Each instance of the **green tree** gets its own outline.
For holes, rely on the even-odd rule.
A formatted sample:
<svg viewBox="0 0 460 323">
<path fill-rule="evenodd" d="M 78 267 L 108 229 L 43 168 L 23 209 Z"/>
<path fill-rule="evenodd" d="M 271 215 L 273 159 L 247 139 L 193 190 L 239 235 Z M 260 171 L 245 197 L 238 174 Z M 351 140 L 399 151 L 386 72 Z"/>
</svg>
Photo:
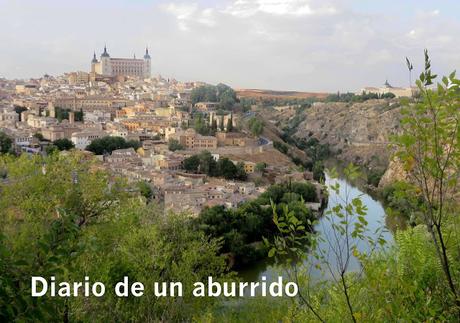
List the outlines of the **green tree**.
<svg viewBox="0 0 460 323">
<path fill-rule="evenodd" d="M 210 131 L 210 130 L 206 121 L 201 113 L 194 115 L 194 128 L 196 132 L 202 135 L 209 135 Z"/>
<path fill-rule="evenodd" d="M 137 151 L 141 146 L 142 148 L 142 144 L 137 140 L 127 140 L 125 144 L 125 148 L 132 148 Z"/>
<path fill-rule="evenodd" d="M 11 138 L 6 135 L 5 133 L 0 131 L 0 153 L 5 154 L 10 152 L 12 148 L 12 142 Z"/>
<path fill-rule="evenodd" d="M 5 168 L 9 181 L 0 183 L 0 309 L 0 320 L 5 322 L 42 320 L 48 322 L 67 321 L 128 321 L 134 317 L 143 321 L 186 321 L 197 311 L 203 311 L 214 300 L 194 298 L 191 293 L 192 284 L 196 281 L 205 281 L 210 274 L 217 279 L 224 278 L 226 266 L 224 258 L 217 255 L 221 246 L 219 241 L 210 239 L 192 228 L 188 217 L 171 215 L 166 218 L 155 213 L 155 209 L 140 201 L 137 194 L 128 188 L 125 182 L 95 167 L 95 161 L 78 152 L 72 152 L 66 156 L 54 155 L 44 158 L 40 156 L 0 156 L 0 166 Z M 104 298 L 78 296 L 69 298 L 54 297 L 32 298 L 30 294 L 30 276 L 55 277 L 57 281 L 82 281 L 82 277 L 89 276 L 92 281 L 102 281 L 107 288 Z M 122 300 L 111 291 L 115 283 L 121 281 L 124 276 L 129 276 L 130 281 L 139 281 L 150 287 L 156 282 L 181 281 L 184 287 L 184 297 L 179 298 L 167 297 L 156 298 L 150 293 L 138 298 L 130 296 Z"/>
<path fill-rule="evenodd" d="M 323 232 L 319 235 L 315 235 L 310 228 L 315 224 L 310 219 L 304 220 L 299 219 L 299 212 L 293 212 L 291 206 L 284 205 L 281 211 L 272 201 L 273 219 L 279 232 L 271 242 L 267 239 L 263 240 L 270 249 L 269 256 L 274 257 L 279 261 L 286 256 L 292 267 L 292 274 L 296 282 L 311 282 L 310 272 L 305 268 L 312 267 L 312 261 L 316 261 L 316 267 L 327 272 L 344 303 L 350 321 L 357 322 L 359 315 L 357 309 L 359 300 L 352 294 L 353 286 L 359 282 L 362 272 L 352 275 L 350 265 L 353 259 L 361 260 L 371 255 L 376 246 L 385 244 L 382 234 L 383 230 L 379 229 L 374 233 L 370 233 L 366 219 L 367 208 L 363 203 L 360 196 L 349 196 L 349 187 L 342 188 L 337 180 L 328 186 L 338 197 L 335 206 L 325 212 L 323 221 L 327 221 L 330 229 Z M 326 322 L 325 315 L 320 309 L 311 293 L 310 285 L 303 289 L 299 288 L 298 296 L 301 304 L 306 307 L 319 321 Z M 360 176 L 357 167 L 350 164 L 343 172 L 346 179 L 352 181 Z M 364 256 L 358 249 L 359 244 L 368 244 L 370 252 Z M 312 249 L 308 260 L 302 247 L 308 242 Z M 330 173 L 332 180 L 338 176 L 334 169 Z M 284 197 L 293 200 L 292 196 Z"/>
<path fill-rule="evenodd" d="M 151 201 L 154 196 L 153 190 L 151 186 L 148 182 L 144 181 L 141 181 L 137 183 L 137 186 L 141 195 L 147 199 L 147 201 Z"/>
<path fill-rule="evenodd" d="M 392 99 L 396 97 L 396 95 L 394 93 L 388 92 L 381 95 L 382 100 L 383 99 Z"/>
<path fill-rule="evenodd" d="M 82 108 L 80 108 L 80 110 L 75 112 L 75 121 L 82 122 L 84 121 L 84 113 Z"/>
<path fill-rule="evenodd" d="M 232 132 L 233 130 L 233 116 L 231 113 L 230 117 L 227 122 L 227 126 L 226 131 L 228 132 Z"/>
<path fill-rule="evenodd" d="M 217 173 L 227 179 L 233 179 L 237 176 L 237 172 L 238 170 L 235 164 L 227 158 L 220 158 L 217 163 Z"/>
<path fill-rule="evenodd" d="M 63 120 L 68 120 L 69 118 L 69 113 L 73 111 L 70 109 L 66 109 L 58 107 L 55 107 L 56 120 L 57 118 L 60 123 Z M 82 122 L 83 122 L 83 120 L 84 114 L 82 109 L 78 110 L 80 111 L 74 111 L 74 115 L 75 121 Z"/>
<path fill-rule="evenodd" d="M 216 172 L 217 164 L 215 160 L 210 152 L 206 150 L 205 150 L 198 154 L 199 162 L 200 160 L 199 167 L 199 172 L 202 173 L 206 174 L 210 176 L 215 176 Z"/>
<path fill-rule="evenodd" d="M 279 151 L 284 154 L 288 154 L 289 148 L 285 143 L 278 141 L 274 141 L 273 143 L 273 147 Z"/>
<path fill-rule="evenodd" d="M 212 131 L 215 132 L 217 131 L 217 120 L 215 116 L 212 120 L 211 127 Z"/>
<path fill-rule="evenodd" d="M 184 159 L 183 164 L 184 169 L 189 172 L 193 172 L 194 173 L 198 171 L 200 164 L 200 158 L 197 156 L 199 155 L 193 155 L 189 157 Z"/>
<path fill-rule="evenodd" d="M 29 110 L 26 107 L 17 105 L 14 105 L 14 111 L 18 114 L 20 115 L 22 112 Z"/>
<path fill-rule="evenodd" d="M 181 150 L 185 148 L 180 144 L 178 140 L 171 138 L 168 142 L 168 149 L 171 151 Z"/>
<path fill-rule="evenodd" d="M 304 201 L 311 202 L 317 202 L 318 198 L 317 197 L 317 191 L 314 185 L 310 183 L 298 182 L 291 182 L 289 186 L 291 191 L 300 195 Z"/>
<path fill-rule="evenodd" d="M 39 141 L 44 141 L 46 140 L 41 133 L 38 132 L 34 134 L 33 137 L 37 138 Z"/>
<path fill-rule="evenodd" d="M 451 299 L 456 305 L 458 311 L 460 311 L 460 296 L 458 286 L 457 276 L 454 272 L 452 258 L 457 252 L 450 248 L 446 238 L 452 235 L 452 228 L 448 225 L 458 219 L 458 211 L 454 196 L 458 190 L 460 169 L 460 108 L 460 80 L 456 78 L 455 73 L 442 78 L 442 83 L 438 83 L 436 87 L 431 88 L 437 76 L 432 74 L 430 59 L 425 49 L 425 67 L 416 83 L 421 96 L 413 105 L 407 102 L 403 111 L 402 134 L 394 138 L 394 144 L 397 149 L 397 158 L 403 163 L 405 170 L 409 172 L 422 196 L 424 208 L 422 218 L 429 232 L 449 287 Z M 412 65 L 408 62 L 409 72 Z"/>
<path fill-rule="evenodd" d="M 255 169 L 256 171 L 261 172 L 263 173 L 265 170 L 267 166 L 268 165 L 264 162 L 260 162 L 256 164 Z"/>
<path fill-rule="evenodd" d="M 416 219 L 416 215 L 423 209 L 423 199 L 417 187 L 412 184 L 402 181 L 397 181 L 384 187 L 381 194 L 384 199 L 386 208 L 388 213 L 401 215 L 413 224 L 423 219 Z"/>
<path fill-rule="evenodd" d="M 236 92 L 230 87 L 224 84 L 220 83 L 216 86 L 217 90 L 217 98 L 219 102 L 220 108 L 224 109 L 225 110 L 229 110 L 233 108 L 233 107 L 238 101 L 236 94 Z"/>
<path fill-rule="evenodd" d="M 245 166 L 244 162 L 238 162 L 236 166 L 236 174 L 234 178 L 238 180 L 245 181 L 247 178 L 247 174 L 245 170 Z"/>
<path fill-rule="evenodd" d="M 226 91 L 219 96 L 219 104 L 222 109 L 228 110 L 232 109 L 235 104 L 237 101 L 235 92 L 231 89 Z"/>
<path fill-rule="evenodd" d="M 248 121 L 248 126 L 251 132 L 254 136 L 259 136 L 263 131 L 264 125 L 262 121 L 254 117 Z"/>
<path fill-rule="evenodd" d="M 313 178 L 317 181 L 323 181 L 324 179 L 324 168 L 325 170 L 323 163 L 320 161 L 316 161 L 313 166 L 312 170 L 313 174 Z"/>
<path fill-rule="evenodd" d="M 116 200 L 121 201 L 116 193 L 118 186 L 115 182 L 111 189 L 107 187 L 107 176 L 98 171 L 89 171 L 92 163 L 85 160 L 81 153 L 65 158 L 55 155 L 45 158 L 38 156 L 30 157 L 23 155 L 18 158 L 0 158 L 0 163 L 7 171 L 9 182 L 0 184 L 1 191 L 0 202 L 1 234 L 7 253 L 0 256 L 8 269 L 5 277 L 2 271 L 0 281 L 8 281 L 17 286 L 8 292 L 8 296 L 5 300 L 12 308 L 12 312 L 0 312 L 22 319 L 41 317 L 46 320 L 54 320 L 54 315 L 64 318 L 65 302 L 61 299 L 43 299 L 36 302 L 30 297 L 30 276 L 41 275 L 47 277 L 54 275 L 61 279 L 65 279 L 64 274 L 65 268 L 70 269 L 72 261 L 71 253 L 78 255 L 81 249 L 76 243 L 82 227 L 98 218 Z M 14 213 L 22 218 L 21 223 L 9 215 Z"/>
<path fill-rule="evenodd" d="M 53 140 L 53 145 L 57 147 L 60 151 L 73 149 L 74 147 L 74 146 L 73 142 L 66 138 L 61 138 L 63 139 L 58 139 L 54 141 Z"/>
<path fill-rule="evenodd" d="M 225 131 L 224 119 L 224 115 L 221 115 L 220 126 L 220 131 Z"/>
<path fill-rule="evenodd" d="M 114 150 L 121 149 L 132 148 L 136 149 L 140 147 L 140 142 L 132 140 L 128 141 L 121 137 L 111 136 L 107 136 L 105 137 L 96 139 L 91 142 L 86 148 L 86 150 L 90 151 L 97 155 L 101 155 L 106 153 L 110 153 Z"/>
<path fill-rule="evenodd" d="M 384 173 L 384 171 L 382 170 L 375 169 L 371 169 L 367 175 L 367 183 L 375 187 L 378 187 L 380 180 Z"/>
<path fill-rule="evenodd" d="M 51 144 L 46 146 L 45 151 L 47 155 L 50 155 L 59 151 L 58 147 L 53 144 Z"/>
<path fill-rule="evenodd" d="M 204 85 L 199 87 L 195 88 L 191 91 L 191 98 L 192 104 L 195 104 L 199 102 L 217 102 L 217 89 L 215 86 L 209 85 Z"/>
</svg>

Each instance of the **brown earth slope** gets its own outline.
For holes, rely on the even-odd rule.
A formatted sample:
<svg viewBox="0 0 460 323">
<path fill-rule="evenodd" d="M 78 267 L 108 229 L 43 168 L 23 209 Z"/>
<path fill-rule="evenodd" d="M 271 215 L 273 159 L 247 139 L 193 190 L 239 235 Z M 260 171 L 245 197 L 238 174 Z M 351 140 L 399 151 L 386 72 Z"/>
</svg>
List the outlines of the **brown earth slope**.
<svg viewBox="0 0 460 323">
<path fill-rule="evenodd" d="M 336 154 L 338 159 L 364 165 L 372 168 L 376 167 L 382 169 L 388 166 L 390 154 L 390 150 L 388 146 L 391 134 L 398 131 L 400 120 L 400 108 L 397 100 L 371 100 L 364 102 L 352 103 L 332 102 L 328 103 L 318 102 L 298 114 L 273 111 L 264 112 L 264 117 L 276 122 L 277 128 L 284 129 L 295 117 L 302 120 L 294 130 L 294 137 L 307 139 L 312 137 L 316 138 L 323 144 L 328 144 L 331 150 Z"/>
<path fill-rule="evenodd" d="M 323 143 L 329 144 L 332 150 L 339 154 L 338 158 L 362 164 L 387 167 L 389 161 L 390 153 L 389 144 L 390 136 L 398 130 L 400 122 L 400 108 L 397 101 L 377 100 L 370 100 L 362 103 L 316 103 L 304 112 L 305 118 L 298 127 L 295 136 L 301 138 L 316 137 Z"/>
</svg>

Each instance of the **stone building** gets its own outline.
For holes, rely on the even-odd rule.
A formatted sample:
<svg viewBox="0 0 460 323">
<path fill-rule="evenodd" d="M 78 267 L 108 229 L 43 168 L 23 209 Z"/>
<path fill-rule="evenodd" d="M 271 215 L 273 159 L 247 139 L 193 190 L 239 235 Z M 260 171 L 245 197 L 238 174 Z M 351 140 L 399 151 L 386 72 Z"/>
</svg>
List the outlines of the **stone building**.
<svg viewBox="0 0 460 323">
<path fill-rule="evenodd" d="M 197 134 L 195 130 L 190 128 L 185 131 L 177 132 L 169 136 L 169 138 L 173 138 L 177 140 L 182 146 L 188 149 L 201 149 L 199 150 L 213 149 L 217 148 L 217 141 L 216 137 L 210 136 L 204 136 Z"/>
<path fill-rule="evenodd" d="M 134 58 L 111 58 L 107 51 L 107 49 L 104 45 L 104 51 L 101 55 L 99 60 L 97 60 L 95 52 L 91 64 L 91 73 L 112 77 L 123 76 L 129 76 L 141 78 L 149 78 L 151 71 L 151 58 L 147 47 L 145 53 L 142 59 L 137 59 L 134 54 Z"/>
</svg>

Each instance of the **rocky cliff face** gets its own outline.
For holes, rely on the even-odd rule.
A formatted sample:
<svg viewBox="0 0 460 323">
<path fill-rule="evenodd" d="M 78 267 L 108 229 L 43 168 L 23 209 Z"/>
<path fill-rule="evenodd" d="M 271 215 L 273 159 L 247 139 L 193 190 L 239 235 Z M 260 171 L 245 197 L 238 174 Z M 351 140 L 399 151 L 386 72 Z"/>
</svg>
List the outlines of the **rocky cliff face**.
<svg viewBox="0 0 460 323">
<path fill-rule="evenodd" d="M 294 135 L 300 138 L 316 137 L 321 143 L 329 144 L 331 150 L 338 154 L 338 158 L 370 167 L 386 168 L 389 162 L 390 152 L 388 145 L 390 135 L 398 130 L 400 122 L 400 108 L 397 100 L 370 100 L 362 103 L 317 103 L 303 112 L 303 120 L 298 127 Z"/>
<path fill-rule="evenodd" d="M 397 181 L 401 181 L 408 180 L 409 175 L 405 170 L 402 163 L 397 160 L 393 159 L 391 160 L 390 160 L 389 164 L 385 172 L 381 178 L 379 184 L 379 188 L 382 188 Z"/>
</svg>

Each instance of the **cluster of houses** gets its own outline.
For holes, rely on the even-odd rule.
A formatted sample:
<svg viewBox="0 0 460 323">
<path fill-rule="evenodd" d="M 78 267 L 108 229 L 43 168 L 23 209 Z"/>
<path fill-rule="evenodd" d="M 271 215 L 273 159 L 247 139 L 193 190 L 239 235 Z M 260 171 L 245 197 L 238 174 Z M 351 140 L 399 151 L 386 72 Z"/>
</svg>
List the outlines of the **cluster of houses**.
<svg viewBox="0 0 460 323">
<path fill-rule="evenodd" d="M 76 149 L 83 150 L 95 140 L 107 136 L 120 137 L 141 142 L 141 147 L 136 150 L 132 148 L 115 150 L 110 153 L 99 157 L 104 167 L 114 173 L 125 177 L 132 182 L 144 181 L 152 187 L 156 199 L 164 205 L 165 211 L 199 213 L 204 207 L 218 205 L 233 208 L 248 200 L 256 198 L 267 188 L 263 185 L 255 185 L 254 181 L 241 182 L 185 172 L 183 165 L 184 159 L 206 150 L 210 152 L 215 160 L 230 156 L 238 156 L 229 160 L 242 163 L 247 174 L 256 174 L 257 163 L 249 157 L 268 150 L 277 153 L 269 140 L 261 141 L 244 132 L 231 132 L 226 128 L 230 123 L 236 130 L 240 115 L 220 110 L 217 102 L 199 102 L 192 106 L 190 95 L 192 89 L 202 83 L 183 83 L 158 77 L 149 79 L 127 78 L 121 83 L 94 82 L 77 78 L 73 74 L 54 78 L 49 76 L 25 82 L 0 79 L 0 130 L 12 139 L 14 147 L 18 153 L 45 153 L 46 146 L 59 139 L 69 139 Z M 217 128 L 212 135 L 202 135 L 189 126 L 193 123 L 193 113 L 198 111 L 208 124 Z M 287 166 L 272 165 L 267 161 L 266 173 L 279 180 L 286 176 Z M 168 142 L 175 139 L 181 148 L 171 152 Z M 302 178 L 306 179 L 305 174 L 299 173 Z"/>
</svg>

